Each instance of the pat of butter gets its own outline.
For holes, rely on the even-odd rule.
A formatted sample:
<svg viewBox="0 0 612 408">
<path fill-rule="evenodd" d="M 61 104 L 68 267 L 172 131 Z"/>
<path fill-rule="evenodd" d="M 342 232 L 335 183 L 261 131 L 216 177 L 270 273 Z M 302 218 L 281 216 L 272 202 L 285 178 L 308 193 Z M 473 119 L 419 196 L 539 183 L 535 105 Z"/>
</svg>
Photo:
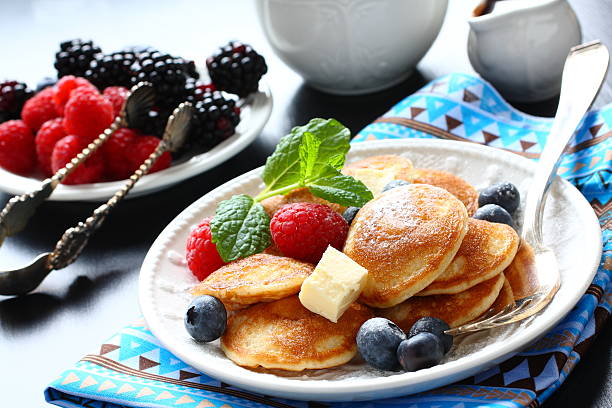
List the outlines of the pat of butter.
<svg viewBox="0 0 612 408">
<path fill-rule="evenodd" d="M 382 189 L 391 181 L 395 179 L 395 171 L 380 170 L 374 169 L 364 168 L 362 169 L 356 169 L 351 172 L 352 176 L 357 179 L 364 183 L 372 193 L 374 197 L 378 196 L 382 193 Z"/>
<path fill-rule="evenodd" d="M 366 282 L 368 271 L 343 253 L 329 246 L 324 253 L 321 259 L 310 276 L 305 279 L 301 287 L 299 298 L 303 306 L 312 312 L 320 315 L 335 323 L 358 297 Z"/>
</svg>

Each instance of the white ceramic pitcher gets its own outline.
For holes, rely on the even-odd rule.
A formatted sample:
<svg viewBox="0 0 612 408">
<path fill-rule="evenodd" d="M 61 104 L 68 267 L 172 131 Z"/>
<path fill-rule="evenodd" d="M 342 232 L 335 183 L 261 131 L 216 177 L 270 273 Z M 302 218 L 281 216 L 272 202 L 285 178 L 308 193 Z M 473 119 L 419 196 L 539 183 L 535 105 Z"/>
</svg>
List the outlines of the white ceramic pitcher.
<svg viewBox="0 0 612 408">
<path fill-rule="evenodd" d="M 470 31 L 468 43 L 468 53 L 472 66 L 482 77 L 490 82 L 509 100 L 520 102 L 540 101 L 554 96 L 559 93 L 564 62 L 571 47 L 581 43 L 581 30 L 576 15 L 566 0 L 506 0 L 483 2 L 475 11 L 473 17 L 469 19 Z M 493 11 L 479 16 L 487 2 L 489 7 L 494 3 Z"/>
</svg>

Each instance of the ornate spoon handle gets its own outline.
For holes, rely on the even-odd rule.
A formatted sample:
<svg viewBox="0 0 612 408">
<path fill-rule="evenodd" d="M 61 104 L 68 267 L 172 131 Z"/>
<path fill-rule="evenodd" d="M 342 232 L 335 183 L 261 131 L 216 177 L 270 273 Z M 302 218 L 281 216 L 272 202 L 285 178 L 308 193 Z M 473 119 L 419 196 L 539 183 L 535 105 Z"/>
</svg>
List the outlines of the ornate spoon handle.
<svg viewBox="0 0 612 408">
<path fill-rule="evenodd" d="M 159 157 L 168 150 L 174 150 L 180 146 L 188 129 L 189 121 L 191 117 L 191 104 L 183 102 L 173 113 L 169 119 L 164 136 L 156 148 L 134 173 L 123 187 L 119 190 L 105 203 L 94 210 L 93 214 L 84 221 L 66 230 L 48 258 L 49 269 L 62 269 L 75 261 L 87 244 L 89 238 L 102 224 L 110 212 L 128 193 L 142 176 L 147 174 Z"/>
</svg>

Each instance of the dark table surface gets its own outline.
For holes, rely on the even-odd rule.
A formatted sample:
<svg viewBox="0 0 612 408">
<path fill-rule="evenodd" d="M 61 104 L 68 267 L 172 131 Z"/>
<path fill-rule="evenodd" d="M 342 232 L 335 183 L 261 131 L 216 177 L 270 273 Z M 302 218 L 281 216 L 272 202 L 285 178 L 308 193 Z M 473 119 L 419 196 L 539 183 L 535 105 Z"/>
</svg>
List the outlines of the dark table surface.
<svg viewBox="0 0 612 408">
<path fill-rule="evenodd" d="M 405 82 L 389 90 L 365 96 L 342 97 L 325 94 L 311 89 L 272 53 L 258 24 L 253 1 L 216 2 L 197 0 L 170 1 L 68 0 L 0 0 L 0 77 L 22 79 L 33 85 L 42 77 L 54 74 L 52 63 L 60 41 L 73 38 L 91 38 L 106 51 L 118 50 L 128 45 L 151 45 L 171 53 L 193 58 L 200 63 L 218 46 L 230 39 L 238 39 L 250 43 L 267 58 L 269 69 L 267 76 L 274 98 L 274 111 L 260 136 L 242 152 L 212 170 L 159 193 L 124 201 L 93 237 L 78 261 L 64 270 L 53 272 L 33 294 L 17 298 L 0 297 L 0 407 L 26 407 L 43 406 L 43 388 L 64 370 L 115 332 L 139 316 L 137 293 L 138 271 L 149 247 L 167 223 L 196 199 L 221 184 L 262 164 L 277 142 L 292 127 L 306 122 L 313 117 L 335 117 L 355 133 L 401 99 L 436 77 L 454 71 L 473 72 L 466 55 L 467 18 L 475 0 L 451 0 L 443 29 L 429 52 L 421 62 L 416 73 Z M 612 382 L 610 349 L 612 334 L 609 324 L 565 383 L 546 403 L 546 407 L 612 407 Z M 66 228 L 85 218 L 97 205 L 92 203 L 47 202 L 32 219 L 26 232 L 8 240 L 0 250 L 1 265 L 26 263 L 33 255 L 50 249 Z M 612 0 L 575 0 L 571 1 L 581 21 L 585 40 L 598 38 L 612 46 Z M 516 106 L 529 113 L 552 116 L 556 108 L 556 99 L 541 103 Z M 596 108 L 612 101 L 612 80 L 610 75 L 596 103 Z M 0 193 L 0 206 L 11 197 Z"/>
</svg>

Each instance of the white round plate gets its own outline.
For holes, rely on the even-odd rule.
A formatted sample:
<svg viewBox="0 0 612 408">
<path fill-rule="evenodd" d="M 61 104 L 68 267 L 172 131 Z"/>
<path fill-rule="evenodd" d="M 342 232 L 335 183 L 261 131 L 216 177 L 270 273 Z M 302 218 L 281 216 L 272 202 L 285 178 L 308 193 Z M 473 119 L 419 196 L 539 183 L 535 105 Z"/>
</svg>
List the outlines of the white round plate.
<svg viewBox="0 0 612 408">
<path fill-rule="evenodd" d="M 236 133 L 209 151 L 195 156 L 161 171 L 143 176 L 126 197 L 131 198 L 155 192 L 168 187 L 188 178 L 199 174 L 229 159 L 247 147 L 260 133 L 270 116 L 272 109 L 272 97 L 270 89 L 265 82 L 261 80 L 259 91 L 253 95 L 249 103 L 241 107 L 241 121 L 236 129 Z M 48 200 L 55 201 L 104 201 L 108 199 L 125 184 L 127 180 L 74 185 L 59 184 Z M 21 176 L 0 168 L 0 190 L 16 195 L 26 193 L 39 188 L 41 180 L 29 177 Z"/>
<path fill-rule="evenodd" d="M 214 378 L 241 388 L 272 396 L 303 400 L 334 401 L 350 401 L 380 399 L 419 392 L 452 383 L 474 374 L 508 358 L 541 337 L 565 316 L 585 292 L 593 278 L 601 255 L 601 231 L 593 210 L 581 194 L 568 182 L 558 179 L 553 185 L 545 210 L 544 235 L 546 244 L 552 247 L 558 258 L 562 280 L 561 288 L 548 307 L 530 320 L 482 333 L 478 333 L 456 339 L 455 346 L 440 365 L 414 372 L 398 373 L 378 371 L 356 361 L 338 368 L 294 374 L 262 373 L 239 367 L 226 358 L 216 342 L 200 345 L 190 338 L 183 326 L 183 315 L 191 298 L 189 291 L 197 282 L 184 265 L 184 246 L 192 226 L 198 224 L 203 217 L 213 215 L 218 202 L 239 193 L 256 194 L 262 187 L 259 168 L 222 185 L 193 203 L 168 225 L 150 248 L 140 272 L 139 291 L 141 309 L 151 331 L 166 348 L 190 365 Z M 451 171 L 481 189 L 495 182 L 506 180 L 513 182 L 524 195 L 535 169 L 535 163 L 508 152 L 470 143 L 450 141 L 416 139 L 366 142 L 353 144 L 347 162 L 374 155 L 399 154 L 412 160 L 415 166 Z"/>
</svg>

